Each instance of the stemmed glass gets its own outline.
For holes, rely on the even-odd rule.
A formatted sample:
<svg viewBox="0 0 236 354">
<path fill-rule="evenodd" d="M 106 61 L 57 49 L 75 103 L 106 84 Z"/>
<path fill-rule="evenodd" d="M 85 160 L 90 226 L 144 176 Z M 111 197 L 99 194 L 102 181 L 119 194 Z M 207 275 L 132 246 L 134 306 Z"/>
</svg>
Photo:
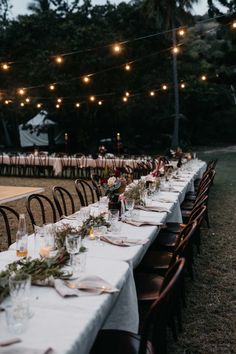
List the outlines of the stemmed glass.
<svg viewBox="0 0 236 354">
<path fill-rule="evenodd" d="M 81 237 L 77 235 L 72 235 L 70 234 L 66 236 L 66 249 L 69 254 L 70 254 L 70 265 L 72 272 L 72 276 L 74 272 L 74 264 L 73 259 L 74 261 L 74 255 L 78 253 L 79 253 L 80 248 L 81 244 Z"/>
<path fill-rule="evenodd" d="M 125 198 L 125 207 L 127 211 L 126 216 L 128 217 L 126 218 L 131 218 L 132 212 L 133 208 L 134 210 L 134 206 L 135 202 L 134 199 L 127 198 L 126 200 Z"/>
</svg>

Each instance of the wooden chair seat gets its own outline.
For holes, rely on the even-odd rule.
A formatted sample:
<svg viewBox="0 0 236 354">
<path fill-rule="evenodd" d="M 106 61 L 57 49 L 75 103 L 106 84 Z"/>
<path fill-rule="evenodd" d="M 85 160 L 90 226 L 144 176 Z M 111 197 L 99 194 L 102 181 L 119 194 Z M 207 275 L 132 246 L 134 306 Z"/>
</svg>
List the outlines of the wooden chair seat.
<svg viewBox="0 0 236 354">
<path fill-rule="evenodd" d="M 135 281 L 138 300 L 141 301 L 145 300 L 146 301 L 154 301 L 159 295 L 164 279 L 164 277 L 159 275 L 140 272 L 135 272 L 134 277 Z"/>
<path fill-rule="evenodd" d="M 179 235 L 177 232 L 176 234 L 170 231 L 168 231 L 162 230 L 158 235 L 155 242 L 154 243 L 155 246 L 158 245 L 166 247 L 170 247 L 171 248 L 176 247 L 180 239 Z"/>
</svg>

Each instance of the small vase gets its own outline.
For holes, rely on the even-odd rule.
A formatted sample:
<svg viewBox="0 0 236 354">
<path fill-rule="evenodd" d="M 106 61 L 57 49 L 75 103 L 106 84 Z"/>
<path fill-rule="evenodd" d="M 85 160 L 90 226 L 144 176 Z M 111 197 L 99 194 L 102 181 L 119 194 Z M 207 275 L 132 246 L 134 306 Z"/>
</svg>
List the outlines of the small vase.
<svg viewBox="0 0 236 354">
<path fill-rule="evenodd" d="M 108 205 L 108 209 L 110 210 L 112 209 L 119 210 L 119 214 L 121 215 L 121 201 L 115 201 L 117 202 L 113 201 L 109 201 Z"/>
</svg>

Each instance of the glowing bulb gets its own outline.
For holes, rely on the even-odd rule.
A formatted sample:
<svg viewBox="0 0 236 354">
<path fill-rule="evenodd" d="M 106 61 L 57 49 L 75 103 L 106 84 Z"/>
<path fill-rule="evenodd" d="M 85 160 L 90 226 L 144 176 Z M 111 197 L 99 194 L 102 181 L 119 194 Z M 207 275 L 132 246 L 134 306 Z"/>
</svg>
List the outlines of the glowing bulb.
<svg viewBox="0 0 236 354">
<path fill-rule="evenodd" d="M 98 101 L 98 105 L 102 105 L 102 101 Z"/>
<path fill-rule="evenodd" d="M 113 51 L 116 53 L 120 53 L 121 51 L 121 46 L 117 44 L 113 46 Z"/>
<path fill-rule="evenodd" d="M 90 78 L 88 76 L 84 76 L 86 77 L 83 77 L 83 82 L 85 83 L 89 83 L 90 82 Z"/>
<path fill-rule="evenodd" d="M 232 28 L 235 29 L 236 29 L 236 22 L 235 20 L 232 24 Z"/>
<path fill-rule="evenodd" d="M 80 103 L 78 102 L 74 105 L 78 108 L 80 107 Z"/>
<path fill-rule="evenodd" d="M 28 104 L 30 102 L 30 98 L 27 97 L 25 100 Z"/>
<path fill-rule="evenodd" d="M 206 81 L 207 79 L 206 75 L 202 75 L 201 78 L 202 81 Z"/>
<path fill-rule="evenodd" d="M 95 96 L 90 96 L 90 101 L 93 101 L 91 102 L 95 101 Z"/>
<path fill-rule="evenodd" d="M 5 100 L 4 104 L 5 103 L 7 106 L 9 104 L 9 100 Z"/>
<path fill-rule="evenodd" d="M 150 91 L 150 96 L 155 96 L 155 92 L 154 91 Z"/>
<path fill-rule="evenodd" d="M 178 33 L 182 38 L 185 34 L 185 30 L 184 29 L 180 29 L 178 32 Z"/>
<path fill-rule="evenodd" d="M 128 71 L 132 70 L 131 69 L 131 66 L 128 64 L 125 65 L 125 70 Z"/>
<path fill-rule="evenodd" d="M 183 83 L 181 83 L 180 87 L 183 89 L 187 86 Z"/>
<path fill-rule="evenodd" d="M 176 54 L 179 52 L 179 48 L 177 47 L 173 47 L 173 53 Z"/>
<path fill-rule="evenodd" d="M 51 84 L 49 87 L 49 88 L 51 91 L 55 90 L 55 85 Z"/>
<path fill-rule="evenodd" d="M 130 96 L 130 93 L 129 92 L 125 92 L 125 96 L 128 97 Z"/>
<path fill-rule="evenodd" d="M 20 95 L 24 95 L 25 94 L 25 90 L 23 89 L 19 89 L 18 92 Z"/>
<path fill-rule="evenodd" d="M 26 106 L 25 105 L 25 103 L 21 102 L 20 105 L 22 107 Z"/>
<path fill-rule="evenodd" d="M 60 104 L 56 104 L 56 108 L 59 109 L 60 108 Z"/>
<path fill-rule="evenodd" d="M 41 108 L 42 106 L 41 102 L 40 104 L 39 102 L 36 106 L 37 108 Z"/>
<path fill-rule="evenodd" d="M 59 97 L 57 100 L 58 103 L 61 103 L 62 101 L 61 97 L 60 99 Z"/>
<path fill-rule="evenodd" d="M 126 102 L 128 101 L 128 98 L 127 97 L 123 97 L 123 101 Z"/>
<path fill-rule="evenodd" d="M 162 89 L 165 90 L 169 89 L 168 88 L 168 87 L 165 83 L 163 86 L 162 84 Z"/>
<path fill-rule="evenodd" d="M 8 70 L 9 69 L 9 65 L 5 63 L 5 64 L 2 65 L 2 69 L 4 70 Z"/>
<path fill-rule="evenodd" d="M 63 63 L 63 58 L 61 56 L 57 56 L 55 59 L 56 63 L 59 64 Z"/>
</svg>

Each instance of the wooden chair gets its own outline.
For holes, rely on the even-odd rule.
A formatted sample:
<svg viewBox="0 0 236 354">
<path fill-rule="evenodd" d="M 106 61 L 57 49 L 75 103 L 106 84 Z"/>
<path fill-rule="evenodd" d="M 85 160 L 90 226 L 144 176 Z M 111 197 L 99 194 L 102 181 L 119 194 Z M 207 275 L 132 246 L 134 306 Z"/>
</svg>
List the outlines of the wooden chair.
<svg viewBox="0 0 236 354">
<path fill-rule="evenodd" d="M 7 206 L 0 205 L 0 219 L 4 218 L 3 219 L 3 221 L 5 228 L 7 237 L 7 241 L 8 247 L 12 244 L 11 229 L 12 229 L 11 224 L 13 222 L 18 222 L 19 218 L 19 213 L 12 208 Z"/>
<path fill-rule="evenodd" d="M 88 182 L 82 179 L 76 179 L 75 181 L 75 185 L 76 191 L 80 200 L 81 205 L 83 206 L 87 206 L 91 203 L 95 203 L 96 200 L 94 190 Z"/>
<path fill-rule="evenodd" d="M 32 194 L 26 198 L 26 208 L 30 218 L 32 225 L 33 229 L 35 225 L 40 226 L 47 223 L 55 223 L 57 220 L 56 210 L 54 205 L 52 201 L 46 196 L 41 194 Z"/>
<path fill-rule="evenodd" d="M 89 354 L 159 354 L 166 354 L 167 352 L 166 330 L 169 320 L 172 297 L 177 285 L 178 287 L 179 279 L 181 278 L 184 266 L 184 260 L 180 260 L 176 263 L 176 267 L 173 273 L 171 279 L 164 283 L 160 293 L 152 305 L 145 319 L 140 336 L 131 332 L 119 330 L 102 330 L 99 332 L 95 342 Z"/>
<path fill-rule="evenodd" d="M 75 213 L 75 204 L 73 198 L 71 194 L 68 190 L 63 187 L 58 186 L 54 186 L 52 189 L 53 197 L 56 207 L 60 217 L 64 216 L 63 215 L 67 216 Z"/>
</svg>

